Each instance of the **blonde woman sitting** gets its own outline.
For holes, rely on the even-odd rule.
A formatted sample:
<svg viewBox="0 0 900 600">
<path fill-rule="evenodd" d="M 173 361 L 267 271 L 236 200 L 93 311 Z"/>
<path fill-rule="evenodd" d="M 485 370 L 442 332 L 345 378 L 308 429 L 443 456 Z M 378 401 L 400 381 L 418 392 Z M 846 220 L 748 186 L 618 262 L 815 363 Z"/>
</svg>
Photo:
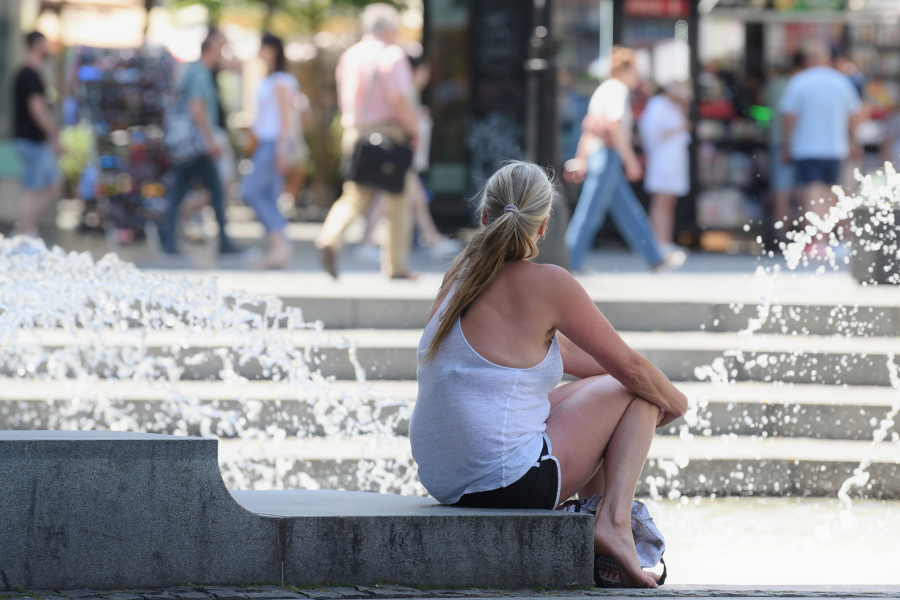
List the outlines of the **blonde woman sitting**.
<svg viewBox="0 0 900 600">
<path fill-rule="evenodd" d="M 563 268 L 530 262 L 538 254 L 537 243 L 546 231 L 555 191 L 544 171 L 532 163 L 511 162 L 494 174 L 481 192 L 479 209 L 482 226 L 446 275 L 419 346 L 418 395 L 410 427 L 411 446 L 421 481 L 430 494 L 444 504 L 491 508 L 551 508 L 573 495 L 604 494 L 594 531 L 596 551 L 616 559 L 624 586 L 657 587 L 654 577 L 640 568 L 630 526 L 632 498 L 656 428 L 683 416 L 688 401 L 652 363 L 628 346 L 605 318 L 579 283 Z M 564 372 L 581 379 L 559 387 Z"/>
</svg>

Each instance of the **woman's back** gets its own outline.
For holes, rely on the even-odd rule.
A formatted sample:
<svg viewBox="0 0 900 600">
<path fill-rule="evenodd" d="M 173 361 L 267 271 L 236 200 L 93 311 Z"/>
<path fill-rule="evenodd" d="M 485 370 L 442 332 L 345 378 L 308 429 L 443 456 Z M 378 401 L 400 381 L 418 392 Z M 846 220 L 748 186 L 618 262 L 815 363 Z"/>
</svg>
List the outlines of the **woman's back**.
<svg viewBox="0 0 900 600">
<path fill-rule="evenodd" d="M 456 291 L 456 284 L 449 289 L 425 331 L 419 346 L 419 367 L 417 373 L 419 392 L 410 427 L 412 451 L 419 468 L 419 478 L 432 495 L 445 504 L 456 502 L 462 495 L 503 487 L 519 479 L 539 458 L 544 441 L 545 424 L 550 412 L 549 394 L 561 381 L 563 366 L 554 331 L 540 327 L 539 294 L 525 293 L 542 267 L 523 261 L 506 264 L 497 276 L 449 330 L 432 362 L 423 359 L 437 329 L 439 317 Z"/>
</svg>

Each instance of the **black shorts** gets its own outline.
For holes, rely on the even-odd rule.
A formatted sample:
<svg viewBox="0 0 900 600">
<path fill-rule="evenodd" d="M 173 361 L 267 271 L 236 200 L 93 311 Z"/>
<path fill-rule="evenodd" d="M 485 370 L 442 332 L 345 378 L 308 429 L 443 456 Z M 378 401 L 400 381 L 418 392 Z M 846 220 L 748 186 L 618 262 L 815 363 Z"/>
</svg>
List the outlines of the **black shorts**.
<svg viewBox="0 0 900 600">
<path fill-rule="evenodd" d="M 540 458 L 520 479 L 505 487 L 493 490 L 465 494 L 453 506 L 481 508 L 532 509 L 555 509 L 559 502 L 561 480 L 558 460 L 551 453 L 548 443 L 548 439 L 545 434 Z"/>
</svg>

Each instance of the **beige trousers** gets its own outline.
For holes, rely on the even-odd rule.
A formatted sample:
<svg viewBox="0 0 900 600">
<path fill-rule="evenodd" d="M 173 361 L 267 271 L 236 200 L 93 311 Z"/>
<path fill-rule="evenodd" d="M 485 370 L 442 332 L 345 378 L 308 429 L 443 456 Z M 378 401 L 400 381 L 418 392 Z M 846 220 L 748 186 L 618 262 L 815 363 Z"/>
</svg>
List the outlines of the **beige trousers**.
<svg viewBox="0 0 900 600">
<path fill-rule="evenodd" d="M 408 260 L 412 238 L 412 209 L 408 194 L 385 194 L 385 211 L 389 221 L 388 235 L 381 253 L 382 270 L 387 277 L 403 275 L 408 272 Z M 331 208 L 327 216 L 317 242 L 321 246 L 328 246 L 338 251 L 343 243 L 343 234 L 348 225 L 358 216 L 365 214 L 376 191 L 352 181 L 345 181 L 342 194 Z M 379 133 L 399 142 L 404 142 L 406 138 L 404 131 L 399 125 L 385 124 L 365 128 L 365 134 Z M 351 155 L 357 140 L 363 132 L 357 129 L 349 129 L 344 132 L 342 140 L 342 151 L 345 157 Z M 410 186 L 409 177 L 414 174 L 408 171 L 406 187 Z"/>
</svg>

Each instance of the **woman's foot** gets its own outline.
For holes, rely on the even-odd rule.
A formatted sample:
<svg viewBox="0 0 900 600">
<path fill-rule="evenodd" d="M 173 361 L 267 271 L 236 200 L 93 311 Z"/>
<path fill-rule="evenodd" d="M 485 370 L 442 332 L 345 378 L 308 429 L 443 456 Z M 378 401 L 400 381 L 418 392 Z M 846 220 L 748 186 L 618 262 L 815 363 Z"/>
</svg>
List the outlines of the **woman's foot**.
<svg viewBox="0 0 900 600">
<path fill-rule="evenodd" d="M 604 513 L 601 509 L 594 526 L 595 552 L 607 556 L 615 560 L 619 567 L 619 577 L 623 587 L 636 588 L 657 588 L 656 578 L 643 570 L 640 566 L 630 525 L 630 518 L 625 524 L 620 526 L 613 523 L 609 515 Z"/>
</svg>

